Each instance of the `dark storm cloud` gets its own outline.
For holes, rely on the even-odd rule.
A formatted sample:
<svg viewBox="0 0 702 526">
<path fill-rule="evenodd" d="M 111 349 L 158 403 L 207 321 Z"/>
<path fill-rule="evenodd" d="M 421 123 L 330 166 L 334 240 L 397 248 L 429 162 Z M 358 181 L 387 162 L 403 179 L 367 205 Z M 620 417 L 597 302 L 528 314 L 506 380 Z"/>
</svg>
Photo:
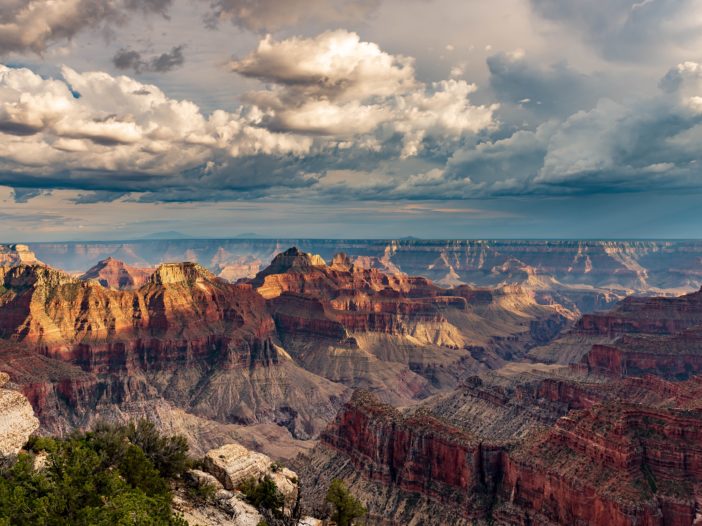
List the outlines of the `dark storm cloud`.
<svg viewBox="0 0 702 526">
<path fill-rule="evenodd" d="M 591 108 L 604 93 L 607 87 L 601 78 L 589 76 L 576 71 L 563 62 L 547 66 L 543 66 L 530 62 L 527 57 L 506 53 L 500 53 L 488 57 L 487 64 L 490 74 L 490 85 L 500 101 L 518 105 L 542 119 L 556 116 L 561 117 L 569 115 L 579 110 Z"/>
<path fill-rule="evenodd" d="M 579 33 L 587 43 L 597 49 L 606 57 L 623 60 L 633 60 L 667 51 L 671 45 L 689 45 L 699 37 L 699 19 L 695 16 L 699 4 L 694 0 L 610 0 L 606 2 L 587 0 L 530 0 L 532 7 L 540 16 L 563 24 Z"/>
<path fill-rule="evenodd" d="M 167 72 L 180 67 L 184 64 L 185 60 L 183 52 L 184 45 L 175 46 L 169 51 L 156 56 L 144 57 L 141 52 L 122 48 L 115 54 L 112 60 L 115 67 L 121 70 L 133 70 L 136 74 L 147 72 Z"/>
<path fill-rule="evenodd" d="M 102 30 L 123 24 L 135 13 L 165 15 L 173 0 L 4 0 L 0 5 L 0 54 L 31 51 L 37 53 L 43 53 L 50 44 L 68 41 L 84 30 Z"/>
</svg>

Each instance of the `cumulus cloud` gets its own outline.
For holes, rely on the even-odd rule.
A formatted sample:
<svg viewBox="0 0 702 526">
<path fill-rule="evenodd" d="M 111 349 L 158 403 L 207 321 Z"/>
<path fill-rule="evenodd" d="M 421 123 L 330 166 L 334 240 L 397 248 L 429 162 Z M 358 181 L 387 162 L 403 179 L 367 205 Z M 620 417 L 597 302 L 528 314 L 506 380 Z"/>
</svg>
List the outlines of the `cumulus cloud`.
<svg viewBox="0 0 702 526">
<path fill-rule="evenodd" d="M 592 107 L 563 117 L 547 119 L 533 129 L 524 129 L 509 133 L 505 130 L 494 134 L 493 138 L 470 141 L 452 151 L 445 163 L 422 170 L 412 166 L 387 174 L 376 172 L 373 178 L 349 175 L 342 180 L 322 181 L 320 189 L 331 195 L 356 196 L 363 199 L 440 199 L 522 196 L 696 191 L 702 190 L 701 168 L 702 162 L 702 65 L 687 61 L 672 68 L 660 82 L 661 90 L 656 96 L 619 102 L 603 98 Z"/>
<path fill-rule="evenodd" d="M 687 62 L 672 68 L 661 82 L 661 92 L 655 97 L 624 102 L 602 99 L 593 108 L 576 112 L 562 120 L 547 121 L 533 131 L 522 130 L 505 139 L 483 142 L 474 147 L 458 149 L 448 161 L 444 175 L 447 179 L 470 176 L 476 194 L 533 193 L 559 194 L 581 192 L 624 192 L 702 187 L 699 177 L 702 158 L 699 147 L 702 142 L 702 105 L 697 106 L 702 89 L 702 68 L 696 63 Z"/>
<path fill-rule="evenodd" d="M 131 14 L 138 12 L 146 14 L 164 14 L 172 0 L 4 0 L 0 8 L 0 53 L 32 51 L 36 53 L 42 53 L 53 43 L 71 39 L 80 32 L 87 29 L 98 29 L 123 24 Z"/>
<path fill-rule="evenodd" d="M 141 52 L 124 48 L 120 49 L 112 59 L 114 66 L 121 70 L 132 70 L 137 74 L 145 72 L 167 72 L 180 67 L 184 64 L 185 60 L 183 53 L 183 45 L 174 46 L 171 50 L 152 57 L 143 57 Z"/>
<path fill-rule="evenodd" d="M 289 132 L 341 136 L 376 134 L 380 138 L 396 135 L 402 136 L 402 157 L 417 155 L 426 137 L 453 140 L 494 126 L 493 114 L 497 106 L 475 106 L 467 97 L 478 88 L 462 80 L 445 80 L 427 86 L 416 79 L 413 59 L 384 52 L 375 43 L 363 42 L 357 34 L 343 30 L 324 32 L 313 38 L 293 38 L 277 41 L 270 36 L 265 37 L 253 53 L 231 63 L 232 70 L 242 75 L 269 83 L 271 88 L 246 94 L 245 100 L 261 112 L 263 119 L 271 129 Z"/>
<path fill-rule="evenodd" d="M 207 18 L 208 24 L 213 25 L 220 21 L 229 21 L 241 27 L 255 31 L 276 31 L 283 28 L 297 25 L 304 21 L 316 21 L 330 23 L 347 23 L 365 18 L 373 12 L 380 4 L 380 0 L 211 0 L 211 11 Z"/>
<path fill-rule="evenodd" d="M 298 156 L 309 152 L 312 145 L 310 138 L 272 132 L 257 125 L 257 115 L 246 115 L 244 110 L 232 114 L 219 109 L 206 117 L 192 101 L 170 99 L 158 88 L 127 77 L 114 77 L 102 72 L 80 73 L 66 67 L 62 68 L 63 79 L 45 79 L 27 69 L 17 69 L 0 66 L 0 183 L 16 187 L 75 188 L 89 190 L 122 191 L 154 191 L 171 186 L 190 188 L 198 185 L 198 178 L 210 181 L 237 157 L 262 155 L 283 156 Z M 240 174 L 237 183 L 229 173 L 225 178 L 232 185 L 240 185 L 246 174 Z"/>
</svg>

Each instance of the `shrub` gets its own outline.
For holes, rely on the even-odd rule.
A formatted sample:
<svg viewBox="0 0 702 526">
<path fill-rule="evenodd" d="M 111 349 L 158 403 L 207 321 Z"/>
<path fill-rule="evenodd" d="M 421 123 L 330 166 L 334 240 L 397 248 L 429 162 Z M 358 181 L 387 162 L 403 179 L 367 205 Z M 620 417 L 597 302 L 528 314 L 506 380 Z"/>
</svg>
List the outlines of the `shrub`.
<svg viewBox="0 0 702 526">
<path fill-rule="evenodd" d="M 367 511 L 360 501 L 355 498 L 341 480 L 337 479 L 332 481 L 326 496 L 326 501 L 331 504 L 334 508 L 332 515 L 332 520 L 339 526 L 351 526 L 354 522 L 354 520 L 365 515 Z"/>
<path fill-rule="evenodd" d="M 270 476 L 266 475 L 259 482 L 253 479 L 249 479 L 242 484 L 241 490 L 247 498 L 250 503 L 257 508 L 261 508 L 276 511 L 282 511 L 285 502 L 284 497 L 277 487 L 275 483 Z"/>
<path fill-rule="evenodd" d="M 172 512 L 169 484 L 173 477 L 181 472 L 182 466 L 187 460 L 187 446 L 182 438 L 161 436 L 154 428 L 145 425 L 125 426 L 98 424 L 92 432 L 76 433 L 65 439 L 32 437 L 25 448 L 32 452 L 48 452 L 46 468 L 39 472 L 33 470 L 33 454 L 20 454 L 12 466 L 0 470 L 0 526 L 56 526 L 69 524 L 73 526 L 125 526 L 129 525 L 162 526 L 187 526 L 186 522 Z M 135 441 L 146 436 L 152 441 L 149 445 L 163 445 L 165 450 L 156 455 L 152 448 L 151 456 Z"/>
</svg>

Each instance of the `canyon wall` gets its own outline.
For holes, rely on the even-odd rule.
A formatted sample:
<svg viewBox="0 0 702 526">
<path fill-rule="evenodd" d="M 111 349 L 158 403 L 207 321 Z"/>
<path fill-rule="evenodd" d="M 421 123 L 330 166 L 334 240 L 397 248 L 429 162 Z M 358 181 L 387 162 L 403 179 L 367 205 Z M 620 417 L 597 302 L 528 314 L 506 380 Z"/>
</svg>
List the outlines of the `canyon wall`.
<svg viewBox="0 0 702 526">
<path fill-rule="evenodd" d="M 698 522 L 702 479 L 702 383 L 697 379 L 680 385 L 660 380 L 622 380 L 617 384 L 562 377 L 557 383 L 554 379 L 527 380 L 520 404 L 526 412 L 534 405 L 542 407 L 548 398 L 553 405 L 541 415 L 531 413 L 531 426 L 497 438 L 487 428 L 496 415 L 488 410 L 481 416 L 463 414 L 467 420 L 449 422 L 437 413 L 443 402 L 434 401 L 424 408 L 399 411 L 383 404 L 367 392 L 357 392 L 321 436 L 321 444 L 301 464 L 302 482 L 312 469 L 317 482 L 342 476 L 368 502 L 370 509 L 385 510 L 372 518 L 371 524 L 498 524 L 502 525 L 573 524 L 628 526 L 692 526 Z M 464 388 L 483 399 L 488 386 L 476 382 Z M 552 410 L 565 404 L 585 409 L 566 410 L 547 423 Z M 407 517 L 406 509 L 416 505 L 416 515 Z M 476 425 L 476 419 L 485 419 L 484 426 Z M 620 399 L 628 397 L 634 404 Z"/>
</svg>

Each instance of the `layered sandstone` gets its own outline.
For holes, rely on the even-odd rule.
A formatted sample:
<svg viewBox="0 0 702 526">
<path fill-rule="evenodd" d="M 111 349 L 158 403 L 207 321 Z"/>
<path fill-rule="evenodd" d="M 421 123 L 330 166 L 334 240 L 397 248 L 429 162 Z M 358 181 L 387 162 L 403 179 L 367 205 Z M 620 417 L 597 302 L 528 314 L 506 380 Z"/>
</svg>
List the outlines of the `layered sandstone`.
<svg viewBox="0 0 702 526">
<path fill-rule="evenodd" d="M 34 253 L 27 245 L 21 244 L 13 244 L 9 245 L 0 245 L 0 266 L 12 266 L 24 264 L 29 265 L 35 264 L 38 265 L 43 265 L 42 261 L 39 261 Z"/>
<path fill-rule="evenodd" d="M 259 480 L 266 476 L 271 478 L 288 502 L 293 502 L 297 492 L 297 477 L 296 473 L 287 468 L 275 464 L 267 455 L 251 451 L 239 444 L 232 443 L 210 451 L 204 457 L 204 468 L 219 481 L 225 489 L 232 490 L 239 489 L 242 484 L 250 479 Z"/>
<path fill-rule="evenodd" d="M 217 278 L 197 264 L 171 264 L 158 267 L 145 286 L 135 290 L 113 290 L 92 282 L 82 281 L 46 267 L 22 266 L 0 270 L 4 293 L 0 297 L 0 334 L 5 355 L 14 358 L 18 351 L 30 358 L 6 359 L 0 365 L 18 381 L 36 408 L 46 430 L 62 433 L 74 426 L 87 426 L 101 414 L 111 414 L 116 408 L 137 418 L 142 411 L 151 412 L 164 400 L 196 416 L 224 423 L 246 424 L 276 421 L 300 438 L 312 437 L 333 415 L 345 389 L 300 368 L 278 343 L 274 324 L 263 299 L 247 284 L 234 285 Z"/>
<path fill-rule="evenodd" d="M 560 419 L 554 429 L 541 438 L 510 453 L 506 458 L 503 483 L 501 489 L 502 498 L 522 511 L 515 517 L 526 516 L 537 522 L 540 515 L 558 524 L 610 524 L 615 526 L 652 525 L 692 525 L 696 519 L 699 485 L 702 480 L 702 414 L 701 410 L 650 409 L 616 403 L 596 406 L 588 410 Z"/>
<path fill-rule="evenodd" d="M 441 421 L 422 411 L 404 414 L 381 402 L 368 392 L 358 391 L 323 434 L 320 446 L 307 458 L 298 463 L 304 485 L 315 479 L 315 483 L 305 488 L 310 492 L 306 496 L 311 505 L 333 478 L 343 478 L 351 487 L 352 491 L 364 500 L 370 511 L 371 524 L 421 524 L 430 517 L 437 524 L 468 524 L 487 517 L 498 484 L 503 452 L 501 446 L 483 442 L 465 431 Z"/>
<path fill-rule="evenodd" d="M 683 379 L 702 371 L 702 359 L 698 350 L 702 331 L 702 290 L 677 297 L 628 297 L 611 310 L 583 315 L 570 331 L 549 344 L 532 350 L 529 354 L 534 360 L 562 363 L 581 363 L 592 371 L 607 372 L 618 376 L 656 374 L 670 378 Z"/>
<path fill-rule="evenodd" d="M 250 282 L 267 301 L 279 335 L 286 349 L 309 370 L 330 380 L 354 387 L 377 389 L 388 402 L 403 403 L 456 385 L 464 375 L 499 366 L 502 362 L 522 355 L 528 347 L 550 340 L 575 317 L 573 313 L 556 305 L 540 305 L 529 291 L 519 286 L 506 286 L 499 289 L 478 289 L 466 285 L 446 290 L 423 278 L 385 272 L 359 264 L 344 254 L 336 254 L 328 266 L 319 258 L 293 248 L 278 256 Z"/>
<path fill-rule="evenodd" d="M 313 495 L 333 478 L 341 477 L 378 512 L 373 524 L 423 524 L 431 518 L 436 524 L 581 524 L 627 526 L 644 525 L 696 525 L 702 486 L 702 383 L 698 378 L 680 384 L 653 377 L 607 380 L 564 370 L 562 375 L 532 374 L 515 379 L 472 379 L 458 393 L 430 400 L 422 409 L 399 411 L 362 392 L 356 393 L 321 437 L 321 445 L 300 464 L 303 482 L 314 476 Z"/>
</svg>

